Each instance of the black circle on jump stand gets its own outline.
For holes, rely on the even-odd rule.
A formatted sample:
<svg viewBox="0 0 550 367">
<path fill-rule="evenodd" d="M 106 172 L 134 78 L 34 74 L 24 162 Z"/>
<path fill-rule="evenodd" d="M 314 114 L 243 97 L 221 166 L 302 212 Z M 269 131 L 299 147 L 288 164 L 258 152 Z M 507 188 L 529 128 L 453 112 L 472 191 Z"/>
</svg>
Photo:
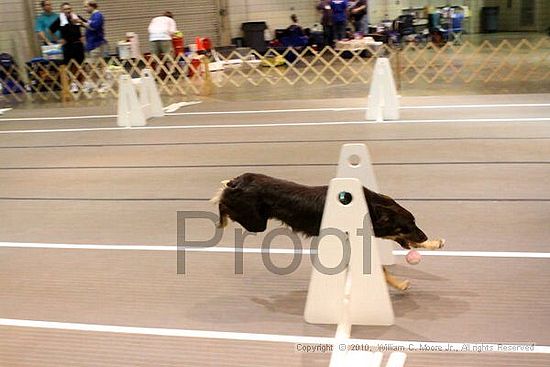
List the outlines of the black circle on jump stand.
<svg viewBox="0 0 550 367">
<path fill-rule="evenodd" d="M 348 205 L 352 202 L 353 198 L 350 192 L 343 191 L 338 194 L 338 200 L 344 205 Z"/>
</svg>

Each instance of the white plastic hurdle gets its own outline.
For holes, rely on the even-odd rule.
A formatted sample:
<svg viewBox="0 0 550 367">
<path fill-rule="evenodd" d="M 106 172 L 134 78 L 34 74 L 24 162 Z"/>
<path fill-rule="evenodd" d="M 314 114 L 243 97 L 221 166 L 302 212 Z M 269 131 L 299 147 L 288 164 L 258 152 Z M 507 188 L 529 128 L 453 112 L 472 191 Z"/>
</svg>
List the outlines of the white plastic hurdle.
<svg viewBox="0 0 550 367">
<path fill-rule="evenodd" d="M 322 222 L 320 235 L 317 239 L 318 247 L 316 264 L 313 268 L 306 303 L 304 315 L 306 322 L 316 324 L 337 324 L 334 348 L 329 367 L 348 367 L 369 366 L 355 353 L 340 350 L 338 346 L 350 338 L 352 325 L 392 325 L 394 321 L 393 309 L 378 252 L 378 247 L 372 243 L 372 227 L 363 191 L 363 185 L 357 178 L 336 178 L 331 180 L 328 190 Z M 320 267 L 334 269 L 341 266 L 345 269 L 335 274 L 320 271 Z M 334 229 L 338 230 L 345 238 L 334 239 L 335 234 Z M 346 253 L 345 247 L 350 258 L 342 255 Z"/>
<path fill-rule="evenodd" d="M 122 127 L 145 126 L 148 118 L 155 117 L 159 117 L 164 116 L 163 108 L 159 93 L 150 69 L 144 69 L 142 72 L 142 77 L 133 79 L 130 75 L 126 74 L 121 75 L 119 81 L 119 96 L 117 118 L 117 124 Z"/>
<path fill-rule="evenodd" d="M 365 144 L 344 144 L 341 149 L 336 177 L 343 178 L 347 177 L 352 178 L 356 178 L 367 188 L 376 192 L 380 192 L 374 172 L 370 152 Z M 386 240 L 373 237 L 373 242 L 379 249 L 380 258 L 383 265 L 391 265 L 395 264 L 395 258 L 393 254 L 394 242 L 390 240 Z"/>
<path fill-rule="evenodd" d="M 312 272 L 304 314 L 306 322 L 316 324 L 337 324 L 333 354 L 331 355 L 330 367 L 381 367 L 383 353 L 360 352 L 340 350 L 340 345 L 350 338 L 352 325 L 394 325 L 394 313 L 381 265 L 394 263 L 392 247 L 375 239 L 362 186 L 378 190 L 368 149 L 364 144 L 345 144 L 341 150 L 337 174 L 338 178 L 331 180 L 328 190 L 321 226 L 320 236 L 312 243 L 317 245 L 317 260 Z M 402 353 L 392 353 L 387 363 L 387 367 L 403 367 L 407 356 Z M 327 269 L 344 269 L 336 273 L 321 271 L 323 267 Z M 384 263 L 381 259 L 381 253 L 385 254 Z M 347 246 L 349 258 L 345 256 Z"/>
<path fill-rule="evenodd" d="M 400 104 L 391 66 L 387 58 L 378 58 L 375 64 L 368 99 L 368 108 L 366 114 L 366 120 L 380 122 L 387 120 L 395 120 L 399 119 L 399 108 Z"/>
<path fill-rule="evenodd" d="M 319 324 L 338 324 L 336 338 L 350 338 L 351 324 L 366 325 L 393 325 L 394 315 L 377 248 L 371 244 L 373 232 L 361 182 L 354 178 L 336 178 L 331 180 L 328 190 L 322 222 L 320 235 L 316 240 L 318 244 L 318 265 L 327 268 L 335 268 L 342 262 L 346 262 L 344 266 L 345 270 L 335 274 L 327 274 L 318 270 L 318 266 L 314 266 L 307 296 L 305 311 L 305 320 L 310 323 Z M 346 237 L 335 241 L 333 236 L 328 236 L 334 228 L 342 232 Z M 349 246 L 349 259 L 345 259 L 342 255 L 343 246 Z M 349 197 L 349 204 L 341 200 L 343 196 Z M 364 263 L 371 268 L 363 270 Z M 369 253 L 364 253 L 363 249 L 370 249 Z M 364 234 L 360 233 L 361 228 Z"/>
</svg>

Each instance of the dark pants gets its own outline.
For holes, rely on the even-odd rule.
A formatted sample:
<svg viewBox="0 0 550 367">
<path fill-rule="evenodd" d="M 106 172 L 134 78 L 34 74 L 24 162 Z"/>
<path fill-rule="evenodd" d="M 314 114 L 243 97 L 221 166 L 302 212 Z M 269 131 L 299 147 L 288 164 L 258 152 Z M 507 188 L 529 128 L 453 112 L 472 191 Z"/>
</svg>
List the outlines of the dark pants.
<svg viewBox="0 0 550 367">
<path fill-rule="evenodd" d="M 82 42 L 76 42 L 72 43 L 67 43 L 63 45 L 64 64 L 68 64 L 70 60 L 75 60 L 78 64 L 82 64 L 84 60 L 85 55 L 84 54 L 84 46 Z"/>
<path fill-rule="evenodd" d="M 334 38 L 338 40 L 345 38 L 346 30 L 346 21 L 335 21 L 333 26 L 334 32 Z"/>
<path fill-rule="evenodd" d="M 333 37 L 334 39 L 333 33 L 333 29 L 332 25 L 323 25 L 323 37 L 324 45 L 327 46 L 331 46 L 333 43 Z"/>
<path fill-rule="evenodd" d="M 359 18 L 361 19 L 356 19 L 354 20 L 354 24 L 355 32 L 365 34 L 369 32 L 365 32 L 365 26 L 363 17 Z"/>
</svg>

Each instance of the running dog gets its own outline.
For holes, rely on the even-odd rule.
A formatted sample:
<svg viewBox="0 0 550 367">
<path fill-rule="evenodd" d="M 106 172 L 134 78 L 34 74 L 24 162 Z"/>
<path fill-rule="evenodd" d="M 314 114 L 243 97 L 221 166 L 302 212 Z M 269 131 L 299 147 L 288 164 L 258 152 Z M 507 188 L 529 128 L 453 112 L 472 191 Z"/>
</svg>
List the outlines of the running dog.
<svg viewBox="0 0 550 367">
<path fill-rule="evenodd" d="M 229 219 L 239 223 L 247 230 L 251 232 L 261 232 L 265 230 L 269 219 L 277 219 L 288 226 L 295 232 L 301 233 L 306 236 L 315 236 L 319 234 L 328 186 L 307 186 L 255 173 L 245 173 L 235 178 L 222 182 L 222 187 L 212 201 L 218 204 L 220 221 L 218 227 L 225 227 Z M 433 250 L 442 248 L 445 240 L 429 240 L 422 230 L 416 226 L 414 216 L 390 197 L 363 188 L 375 236 L 396 241 L 405 249 L 418 248 Z M 384 268 L 386 280 L 391 286 L 401 290 L 407 289 L 409 285 L 409 280 L 402 281 L 395 278 Z"/>
</svg>

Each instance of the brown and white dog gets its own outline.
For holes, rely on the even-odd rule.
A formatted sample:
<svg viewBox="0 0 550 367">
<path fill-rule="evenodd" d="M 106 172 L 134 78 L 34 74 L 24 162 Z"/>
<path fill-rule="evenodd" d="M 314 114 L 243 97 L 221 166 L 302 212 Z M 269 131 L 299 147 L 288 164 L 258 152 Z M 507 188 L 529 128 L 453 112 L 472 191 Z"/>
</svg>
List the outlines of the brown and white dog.
<svg viewBox="0 0 550 367">
<path fill-rule="evenodd" d="M 240 224 L 247 230 L 251 232 L 261 232 L 265 230 L 269 219 L 277 219 L 287 225 L 295 232 L 301 233 L 307 236 L 315 236 L 319 234 L 328 186 L 307 186 L 255 173 L 246 173 L 222 183 L 222 190 L 211 200 L 218 204 L 220 219 L 219 227 L 225 227 L 228 218 Z M 390 197 L 363 188 L 375 236 L 396 241 L 405 249 L 420 248 L 435 250 L 443 247 L 444 240 L 429 240 L 422 230 L 416 226 L 414 216 Z M 384 268 L 386 280 L 391 286 L 401 290 L 407 289 L 409 285 L 408 280 L 402 281 L 395 278 Z"/>
</svg>

